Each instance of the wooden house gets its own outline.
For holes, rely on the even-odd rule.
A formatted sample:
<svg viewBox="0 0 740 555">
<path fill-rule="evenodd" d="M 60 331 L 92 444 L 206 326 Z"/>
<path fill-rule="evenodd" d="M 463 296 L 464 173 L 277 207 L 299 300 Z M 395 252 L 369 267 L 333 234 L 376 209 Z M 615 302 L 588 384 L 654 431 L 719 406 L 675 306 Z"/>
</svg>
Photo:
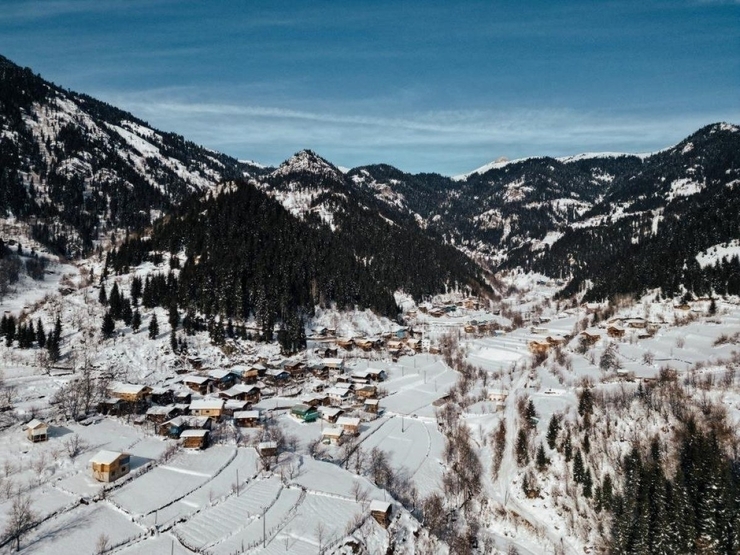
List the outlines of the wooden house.
<svg viewBox="0 0 740 555">
<path fill-rule="evenodd" d="M 104 415 L 117 416 L 127 413 L 127 403 L 121 399 L 116 397 L 109 397 L 99 401 L 97 408 L 98 412 Z"/>
<path fill-rule="evenodd" d="M 335 341 L 338 347 L 340 347 L 346 350 L 351 350 L 354 344 L 354 342 L 352 338 L 348 338 L 338 337 Z"/>
<path fill-rule="evenodd" d="M 389 340 L 386 345 L 389 350 L 398 350 L 402 349 L 404 345 L 402 341 L 398 340 Z"/>
<path fill-rule="evenodd" d="M 537 340 L 533 340 L 528 342 L 528 346 L 529 350 L 534 354 L 546 354 L 549 350 L 551 346 L 550 342 Z"/>
<path fill-rule="evenodd" d="M 343 439 L 344 433 L 343 428 L 329 427 L 322 430 L 321 439 L 322 443 L 329 445 L 341 445 Z"/>
<path fill-rule="evenodd" d="M 299 377 L 303 375 L 305 371 L 305 363 L 298 361 L 286 361 L 284 365 L 283 364 L 283 369 L 289 373 L 293 378 Z"/>
<path fill-rule="evenodd" d="M 183 416 L 178 416 L 159 425 L 158 432 L 161 435 L 176 439 L 179 438 L 183 431 L 190 429 L 211 429 L 211 419 L 207 417 Z"/>
<path fill-rule="evenodd" d="M 257 410 L 247 410 L 245 411 L 241 411 L 235 412 L 233 416 L 234 424 L 239 427 L 246 427 L 251 428 L 260 426 L 260 412 Z"/>
<path fill-rule="evenodd" d="M 355 436 L 359 435 L 360 427 L 360 418 L 354 417 L 348 417 L 342 416 L 337 419 L 336 424 L 344 430 L 346 434 Z"/>
<path fill-rule="evenodd" d="M 382 369 L 374 368 L 371 367 L 366 370 L 371 380 L 377 382 L 381 382 L 387 379 L 387 375 L 386 371 Z"/>
<path fill-rule="evenodd" d="M 556 347 L 565 345 L 567 342 L 566 338 L 562 336 L 558 335 L 548 335 L 546 339 L 547 342 L 551 345 Z"/>
<path fill-rule="evenodd" d="M 341 374 L 344 373 L 344 369 L 345 367 L 343 358 L 325 358 L 321 360 L 321 364 L 332 372 Z"/>
<path fill-rule="evenodd" d="M 290 373 L 283 369 L 280 368 L 276 369 L 270 369 L 266 371 L 265 378 L 266 382 L 275 384 L 278 383 L 285 382 L 290 379 L 291 376 Z"/>
<path fill-rule="evenodd" d="M 192 396 L 191 392 L 186 390 L 180 391 L 173 391 L 173 399 L 174 403 L 179 405 L 184 404 L 189 405 L 192 400 Z"/>
<path fill-rule="evenodd" d="M 387 528 L 390 523 L 392 512 L 391 504 L 387 502 L 376 500 L 372 500 L 369 507 L 371 515 L 383 528 Z"/>
<path fill-rule="evenodd" d="M 377 414 L 379 409 L 379 399 L 365 399 L 363 406 L 363 410 L 368 413 Z"/>
<path fill-rule="evenodd" d="M 209 438 L 209 431 L 204 429 L 187 429 L 181 433 L 180 437 L 183 441 L 183 447 L 191 449 L 204 449 L 208 446 Z"/>
<path fill-rule="evenodd" d="M 151 406 L 146 412 L 146 420 L 158 424 L 160 424 L 172 419 L 180 414 L 180 410 L 173 405 L 169 405 L 165 406 Z"/>
<path fill-rule="evenodd" d="M 364 351 L 370 351 L 373 349 L 374 345 L 372 341 L 366 338 L 355 338 L 353 341 L 356 346 Z"/>
<path fill-rule="evenodd" d="M 258 444 L 257 448 L 258 452 L 262 458 L 277 457 L 278 454 L 277 449 L 277 443 L 274 441 L 263 441 Z"/>
<path fill-rule="evenodd" d="M 237 376 L 229 370 L 221 369 L 215 369 L 208 372 L 208 376 L 216 388 L 220 390 L 226 390 L 233 386 L 236 382 Z"/>
<path fill-rule="evenodd" d="M 407 344 L 408 347 L 416 352 L 420 352 L 421 350 L 421 340 L 419 339 L 408 339 Z"/>
<path fill-rule="evenodd" d="M 226 399 L 235 399 L 252 403 L 258 403 L 261 397 L 259 388 L 253 385 L 237 384 L 227 390 L 219 392 L 219 397 Z"/>
<path fill-rule="evenodd" d="M 151 402 L 158 405 L 168 405 L 173 403 L 174 399 L 173 392 L 170 388 L 166 387 L 156 387 L 151 389 L 150 398 Z"/>
<path fill-rule="evenodd" d="M 330 401 L 327 395 L 323 393 L 304 394 L 300 399 L 301 403 L 318 407 L 329 406 Z"/>
<path fill-rule="evenodd" d="M 191 375 L 187 375 L 182 378 L 182 383 L 192 390 L 197 392 L 203 395 L 207 393 L 211 389 L 212 385 L 212 381 L 210 377 L 205 376 Z"/>
<path fill-rule="evenodd" d="M 118 398 L 130 403 L 139 403 L 148 401 L 152 390 L 150 387 L 137 384 L 120 383 L 114 386 L 109 389 L 109 395 L 112 397 Z"/>
<path fill-rule="evenodd" d="M 337 420 L 344 412 L 342 409 L 334 407 L 320 407 L 319 412 L 322 420 L 334 424 Z"/>
<path fill-rule="evenodd" d="M 580 335 L 583 341 L 590 345 L 597 343 L 601 338 L 601 334 L 595 329 L 588 329 L 583 331 Z"/>
<path fill-rule="evenodd" d="M 332 406 L 340 407 L 351 403 L 354 399 L 354 394 L 350 387 L 342 387 L 336 386 L 326 390 L 326 395 L 328 396 L 331 407 Z"/>
<path fill-rule="evenodd" d="M 244 411 L 249 409 L 251 405 L 248 401 L 244 401 L 236 399 L 227 399 L 224 403 L 223 415 L 228 417 L 232 417 L 237 412 Z"/>
<path fill-rule="evenodd" d="M 498 389 L 490 389 L 488 392 L 488 398 L 489 400 L 499 404 L 504 404 L 508 396 L 508 392 L 504 390 Z"/>
<path fill-rule="evenodd" d="M 295 405 L 291 409 L 291 415 L 301 421 L 306 423 L 315 422 L 319 416 L 316 407 L 300 403 Z"/>
<path fill-rule="evenodd" d="M 607 333 L 609 337 L 615 338 L 619 338 L 623 337 L 625 333 L 625 329 L 621 326 L 614 324 L 607 326 Z"/>
<path fill-rule="evenodd" d="M 112 482 L 125 475 L 130 472 L 130 455 L 126 453 L 115 452 L 113 451 L 101 450 L 90 460 L 93 478 L 102 482 Z"/>
<path fill-rule="evenodd" d="M 335 347 L 327 347 L 323 352 L 323 356 L 326 358 L 336 358 L 338 354 L 338 349 Z"/>
<path fill-rule="evenodd" d="M 32 443 L 48 441 L 48 430 L 49 426 L 45 423 L 37 419 L 33 419 L 25 425 L 27 437 Z"/>
<path fill-rule="evenodd" d="M 200 399 L 192 401 L 190 405 L 190 413 L 195 416 L 205 416 L 216 419 L 220 418 L 223 412 L 224 406 L 224 400 L 222 399 L 206 398 L 208 399 Z"/>
<path fill-rule="evenodd" d="M 371 398 L 376 397 L 377 389 L 375 385 L 365 385 L 360 387 L 356 388 L 355 392 L 355 396 L 359 399 Z"/>
</svg>

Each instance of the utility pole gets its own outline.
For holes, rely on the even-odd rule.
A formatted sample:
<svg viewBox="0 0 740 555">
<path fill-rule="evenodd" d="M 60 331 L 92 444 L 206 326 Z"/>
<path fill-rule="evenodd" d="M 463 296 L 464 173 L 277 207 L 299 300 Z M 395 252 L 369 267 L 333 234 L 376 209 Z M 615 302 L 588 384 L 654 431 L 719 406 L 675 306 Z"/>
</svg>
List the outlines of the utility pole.
<svg viewBox="0 0 740 555">
<path fill-rule="evenodd" d="M 267 509 L 266 506 L 263 510 L 263 549 L 267 548 L 266 547 L 266 511 Z"/>
</svg>

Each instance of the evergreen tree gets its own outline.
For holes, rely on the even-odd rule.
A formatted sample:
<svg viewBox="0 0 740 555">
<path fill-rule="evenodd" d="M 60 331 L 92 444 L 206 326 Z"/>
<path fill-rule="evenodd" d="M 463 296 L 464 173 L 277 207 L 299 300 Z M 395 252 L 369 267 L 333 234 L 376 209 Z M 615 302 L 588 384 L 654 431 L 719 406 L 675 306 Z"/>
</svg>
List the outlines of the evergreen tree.
<svg viewBox="0 0 740 555">
<path fill-rule="evenodd" d="M 131 303 L 130 299 L 124 297 L 122 304 L 121 314 L 121 318 L 126 326 L 130 326 L 132 324 L 133 314 Z"/>
<path fill-rule="evenodd" d="M 44 348 L 46 343 L 46 334 L 42 323 L 40 319 L 37 321 L 36 332 L 36 339 L 37 343 L 40 348 Z"/>
<path fill-rule="evenodd" d="M 168 319 L 170 325 L 173 330 L 177 329 L 180 319 L 176 303 L 172 303 L 169 308 L 169 312 Z"/>
<path fill-rule="evenodd" d="M 515 446 L 515 452 L 517 464 L 520 466 L 524 466 L 528 463 L 529 459 L 527 436 L 524 429 L 520 429 L 517 436 L 517 440 Z"/>
<path fill-rule="evenodd" d="M 584 452 L 584 453 L 588 454 L 590 451 L 590 441 L 588 432 L 586 432 L 583 439 L 582 444 L 582 448 Z"/>
<path fill-rule="evenodd" d="M 553 414 L 550 420 L 546 437 L 549 448 L 555 450 L 557 443 L 557 439 L 560 429 L 560 421 L 559 417 L 555 414 Z"/>
<path fill-rule="evenodd" d="M 137 333 L 140 328 L 141 324 L 141 316 L 139 311 L 138 308 L 134 310 L 132 317 L 131 326 L 133 331 Z"/>
<path fill-rule="evenodd" d="M 153 313 L 150 322 L 148 329 L 149 333 L 149 338 L 154 339 L 158 336 L 159 330 L 156 315 L 157 314 Z"/>
<path fill-rule="evenodd" d="M 115 322 L 112 316 L 110 311 L 106 311 L 103 321 L 102 325 L 101 330 L 103 337 L 107 339 L 111 337 L 115 330 Z"/>
<path fill-rule="evenodd" d="M 173 353 L 177 353 L 178 351 L 178 344 L 175 329 L 173 328 L 170 332 L 170 346 Z"/>
<path fill-rule="evenodd" d="M 526 421 L 529 428 L 532 429 L 536 426 L 537 420 L 537 414 L 534 405 L 533 401 L 530 399 L 528 403 L 525 411 Z"/>
<path fill-rule="evenodd" d="M 47 339 L 46 343 L 46 347 L 48 352 L 49 358 L 52 363 L 58 361 L 61 355 L 60 350 L 60 341 L 58 336 L 53 332 Z"/>
<path fill-rule="evenodd" d="M 583 460 L 580 449 L 576 451 L 573 463 L 573 477 L 575 482 L 581 484 L 584 482 L 585 476 L 585 469 Z"/>
<path fill-rule="evenodd" d="M 98 300 L 101 305 L 107 305 L 108 300 L 106 292 L 105 284 L 101 282 Z"/>
<path fill-rule="evenodd" d="M 113 286 L 109 295 L 108 301 L 111 315 L 114 320 L 118 320 L 122 318 L 121 317 L 123 305 L 117 282 L 114 282 Z"/>
<path fill-rule="evenodd" d="M 535 463 L 539 471 L 544 471 L 548 467 L 550 463 L 550 459 L 546 456 L 543 445 L 540 443 L 537 450 Z"/>
<path fill-rule="evenodd" d="M 55 322 L 54 333 L 57 341 L 58 343 L 61 339 L 62 327 L 61 321 L 61 317 L 58 315 Z"/>
<path fill-rule="evenodd" d="M 592 490 L 593 484 L 592 477 L 590 469 L 586 469 L 583 479 L 583 494 L 586 499 L 591 498 L 592 494 Z"/>
<path fill-rule="evenodd" d="M 566 436 L 563 443 L 563 450 L 566 463 L 571 461 L 572 455 L 572 450 L 571 433 L 569 428 L 566 433 Z"/>
<path fill-rule="evenodd" d="M 142 282 L 140 277 L 136 276 L 132 279 L 131 290 L 130 294 L 134 305 L 138 304 L 138 300 L 142 294 Z"/>
</svg>

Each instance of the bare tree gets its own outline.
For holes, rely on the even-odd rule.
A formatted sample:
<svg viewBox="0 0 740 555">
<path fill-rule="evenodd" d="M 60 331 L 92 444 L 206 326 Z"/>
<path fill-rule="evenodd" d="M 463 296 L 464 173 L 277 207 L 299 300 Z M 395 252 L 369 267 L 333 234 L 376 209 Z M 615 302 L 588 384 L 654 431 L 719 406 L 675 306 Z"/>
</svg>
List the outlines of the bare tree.
<svg viewBox="0 0 740 555">
<path fill-rule="evenodd" d="M 20 551 L 20 542 L 22 537 L 36 522 L 38 518 L 36 514 L 31 508 L 31 500 L 29 496 L 18 495 L 13 501 L 4 532 L 6 539 L 16 541 L 16 551 Z"/>
<path fill-rule="evenodd" d="M 326 538 L 327 530 L 325 525 L 323 521 L 319 521 L 316 525 L 315 530 L 319 546 L 318 552 L 321 553 L 323 548 L 323 543 Z"/>
<path fill-rule="evenodd" d="M 105 533 L 102 533 L 98 536 L 95 548 L 95 555 L 102 555 L 108 551 L 111 548 L 110 539 Z"/>
</svg>

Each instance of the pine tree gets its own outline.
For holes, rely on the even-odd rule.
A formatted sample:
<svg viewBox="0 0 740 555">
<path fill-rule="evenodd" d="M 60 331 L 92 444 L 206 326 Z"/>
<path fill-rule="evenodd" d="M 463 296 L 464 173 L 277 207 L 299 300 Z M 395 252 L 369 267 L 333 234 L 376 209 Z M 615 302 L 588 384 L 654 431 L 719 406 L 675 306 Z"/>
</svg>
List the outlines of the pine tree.
<svg viewBox="0 0 740 555">
<path fill-rule="evenodd" d="M 582 442 L 582 446 L 584 453 L 589 454 L 590 450 L 590 441 L 588 432 L 587 431 L 584 435 L 583 441 Z"/>
<path fill-rule="evenodd" d="M 175 329 L 173 328 L 170 332 L 170 346 L 173 353 L 177 353 L 178 351 L 178 344 Z"/>
<path fill-rule="evenodd" d="M 61 317 L 58 315 L 55 322 L 54 333 L 57 341 L 58 343 L 61 339 L 62 327 L 61 321 Z"/>
<path fill-rule="evenodd" d="M 576 450 L 576 451 L 573 463 L 573 478 L 576 483 L 583 483 L 585 476 L 585 470 L 582 456 L 580 450 Z"/>
<path fill-rule="evenodd" d="M 525 413 L 527 424 L 530 429 L 535 428 L 537 421 L 537 414 L 534 405 L 533 401 L 530 399 L 527 405 Z"/>
<path fill-rule="evenodd" d="M 137 333 L 140 328 L 141 324 L 141 316 L 139 311 L 138 308 L 134 310 L 132 317 L 131 326 L 133 331 Z"/>
<path fill-rule="evenodd" d="M 158 336 L 159 330 L 156 316 L 153 312 L 148 329 L 149 333 L 149 338 L 154 339 Z"/>
<path fill-rule="evenodd" d="M 121 312 L 121 318 L 126 326 L 130 326 L 132 323 L 133 314 L 130 299 L 124 297 Z"/>
<path fill-rule="evenodd" d="M 121 319 L 121 314 L 123 305 L 117 282 L 114 282 L 113 286 L 109 295 L 108 301 L 110 309 L 111 315 L 115 321 L 116 320 Z"/>
<path fill-rule="evenodd" d="M 104 283 L 101 283 L 100 288 L 98 299 L 98 300 L 101 305 L 107 305 L 108 300 Z"/>
<path fill-rule="evenodd" d="M 527 437 L 526 433 L 524 429 L 520 429 L 518 433 L 515 448 L 515 453 L 518 466 L 523 466 L 527 464 L 529 460 L 528 446 Z"/>
<path fill-rule="evenodd" d="M 111 337 L 115 330 L 115 322 L 112 316 L 110 311 L 106 311 L 103 321 L 102 325 L 101 330 L 103 337 L 107 339 Z"/>
<path fill-rule="evenodd" d="M 593 484 L 592 477 L 590 469 L 586 469 L 585 473 L 583 477 L 583 494 L 585 498 L 591 498 L 592 494 L 592 488 Z"/>
<path fill-rule="evenodd" d="M 571 433 L 569 428 L 566 433 L 566 436 L 563 443 L 563 450 L 566 463 L 571 461 L 572 455 L 572 450 Z"/>
<path fill-rule="evenodd" d="M 172 303 L 169 308 L 169 312 L 168 319 L 170 325 L 173 330 L 177 329 L 180 319 L 176 303 Z"/>
<path fill-rule="evenodd" d="M 557 437 L 559 433 L 560 429 L 560 421 L 559 417 L 555 414 L 553 414 L 550 420 L 546 437 L 548 445 L 550 449 L 555 449 L 557 442 Z"/>
<path fill-rule="evenodd" d="M 543 445 L 540 443 L 537 450 L 535 463 L 539 471 L 544 471 L 548 467 L 550 463 L 550 459 L 546 456 Z"/>
<path fill-rule="evenodd" d="M 42 323 L 40 319 L 37 321 L 36 332 L 36 339 L 37 343 L 40 348 L 44 348 L 46 343 L 46 334 Z"/>
</svg>

